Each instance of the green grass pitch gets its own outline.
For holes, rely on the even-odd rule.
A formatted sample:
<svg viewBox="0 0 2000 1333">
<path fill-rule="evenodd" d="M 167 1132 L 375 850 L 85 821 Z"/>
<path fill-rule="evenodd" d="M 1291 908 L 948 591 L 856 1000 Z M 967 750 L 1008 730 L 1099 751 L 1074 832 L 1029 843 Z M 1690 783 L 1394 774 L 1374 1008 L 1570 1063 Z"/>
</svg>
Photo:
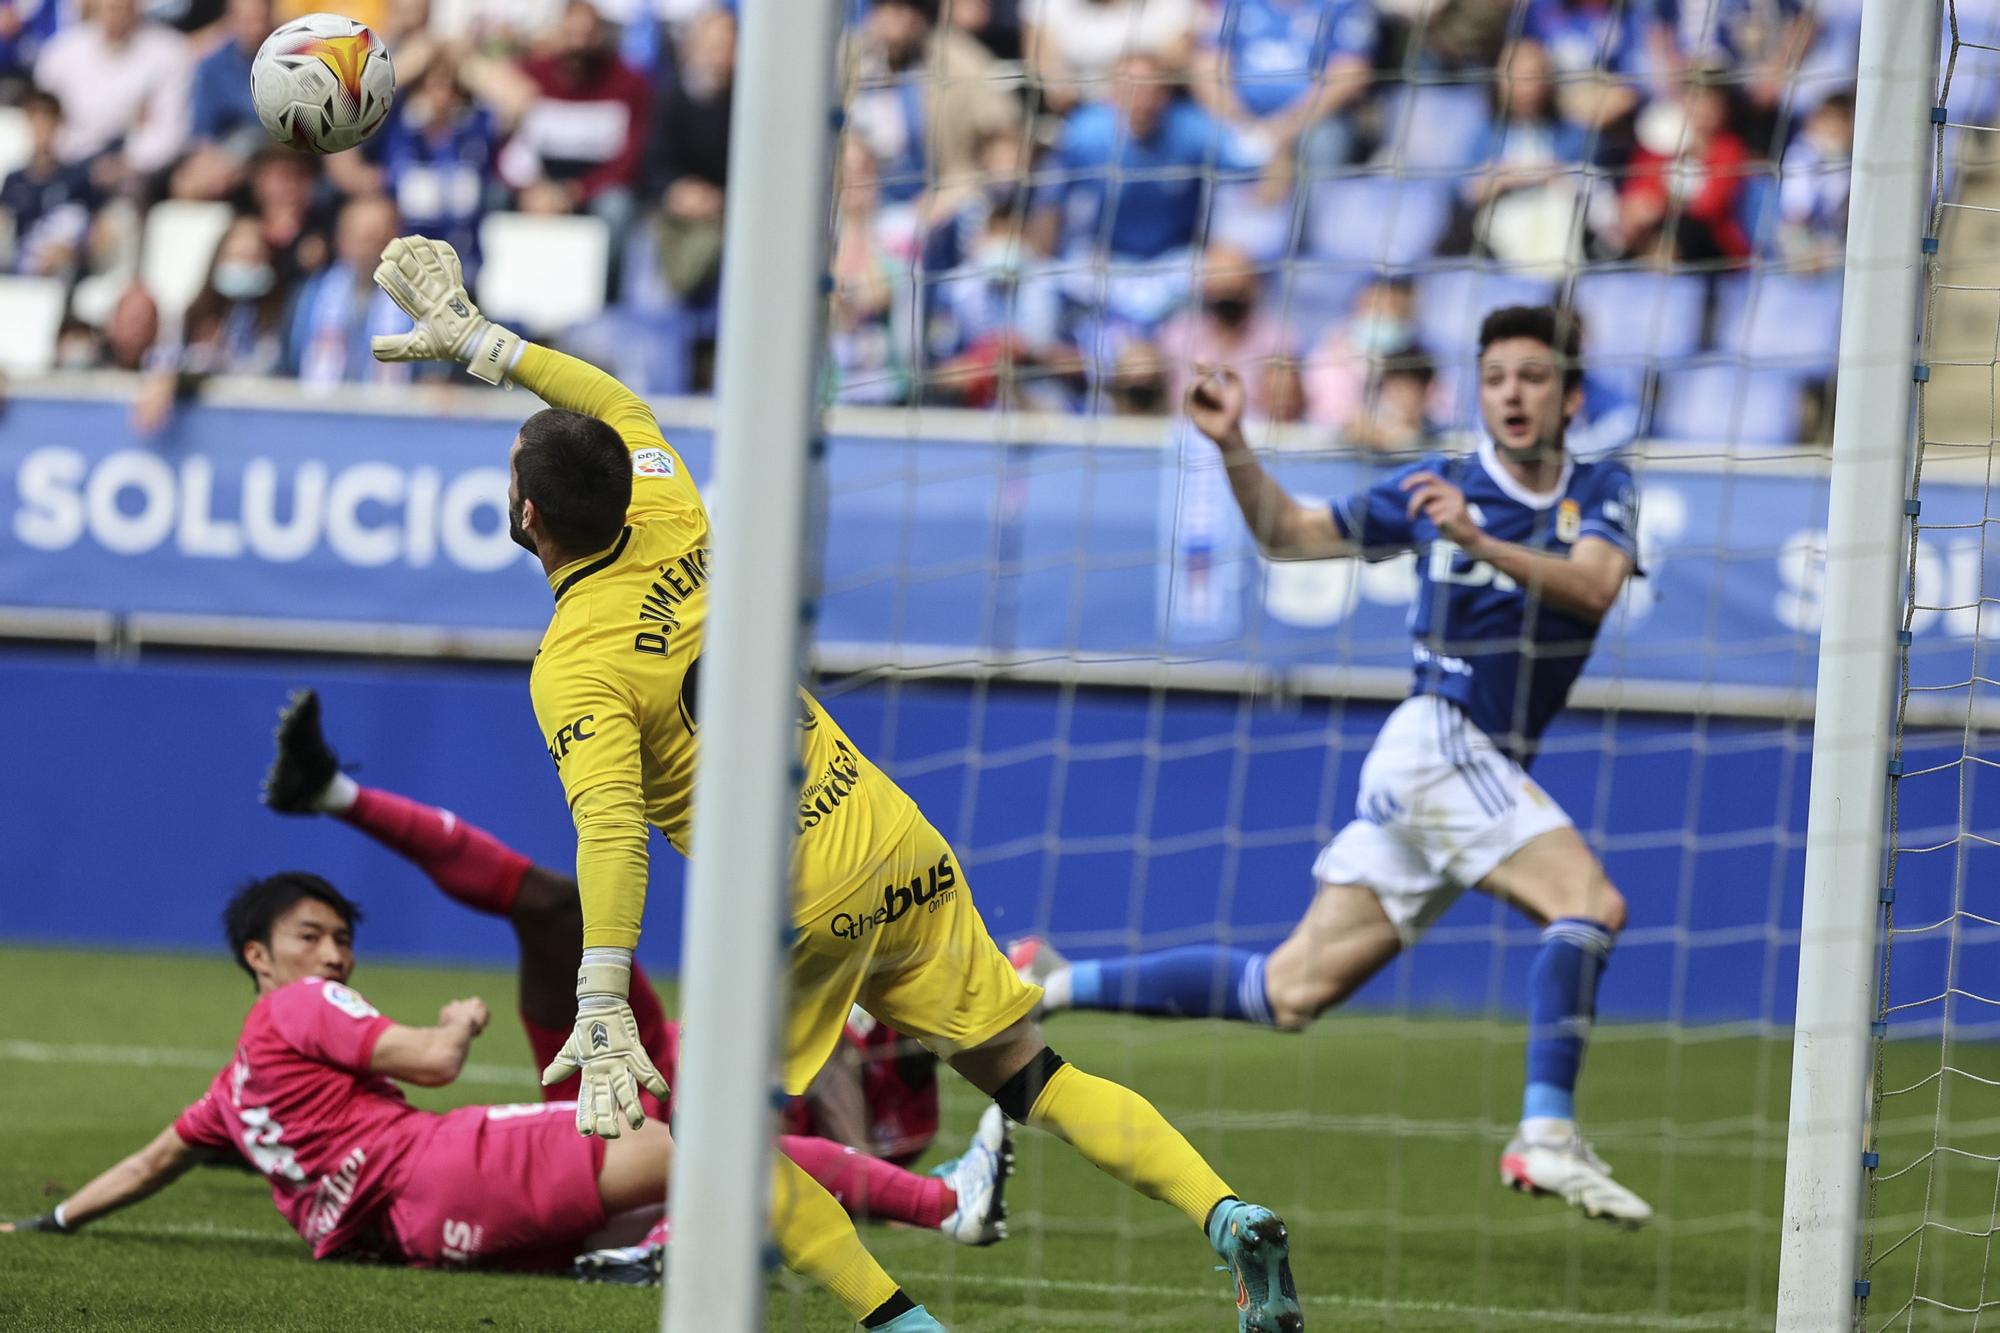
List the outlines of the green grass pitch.
<svg viewBox="0 0 2000 1333">
<path fill-rule="evenodd" d="M 1511 1025 L 1332 1014 L 1302 1038 L 1233 1026 L 1067 1015 L 1050 1025 L 1054 1044 L 1075 1063 L 1136 1086 L 1178 1122 L 1241 1193 L 1279 1208 L 1293 1227 L 1295 1268 L 1312 1329 L 1758 1329 L 1772 1326 L 1789 1041 L 1724 1033 L 1605 1028 L 1592 1052 L 1583 1106 L 1601 1151 L 1662 1214 L 1651 1230 L 1624 1234 L 1499 1187 L 1494 1167 L 1519 1093 L 1520 1031 Z M 566 1280 L 314 1263 L 273 1210 L 262 1181 L 232 1171 L 198 1170 L 159 1196 L 72 1237 L 0 1236 L 0 1330 L 656 1329 L 658 1293 L 578 1286 Z M 199 1093 L 225 1058 L 249 998 L 247 982 L 220 957 L 0 949 L 0 1216 L 29 1216 L 151 1136 Z M 1024 1131 L 1012 1193 L 1012 1239 L 988 1250 L 960 1250 L 925 1232 L 865 1227 L 867 1243 L 917 1298 L 962 1333 L 1087 1329 L 1227 1330 L 1235 1326 L 1228 1284 L 1196 1230 L 1168 1208 L 1133 1196 L 1046 1137 Z M 463 1082 L 414 1098 L 427 1106 L 530 1100 L 536 1095 L 506 971 L 375 965 L 360 970 L 356 984 L 390 1015 L 426 1023 L 446 999 L 479 993 L 497 1012 Z M 783 1276 L 772 1283 L 771 1329 L 848 1328 L 832 1300 Z M 1977 1282 L 1984 1252 L 1950 1253 L 1940 1241 L 1926 1260 L 1926 1291 Z M 934 1156 L 949 1155 L 982 1106 L 975 1093 L 946 1074 L 946 1128 Z M 1909 1297 L 1909 1244 L 1878 1270 L 1876 1326 Z M 1890 1052 L 1912 1081 L 1939 1067 L 1933 1043 Z M 1929 1101 L 1884 1154 L 1929 1146 Z M 1991 1154 L 2000 1131 L 1991 1117 L 1971 1124 L 1957 1145 Z M 1962 1190 L 1970 1222 L 1982 1222 L 1993 1191 L 1988 1163 L 1985 1196 Z M 1956 1057 L 2000 1075 L 1990 1049 Z M 1884 1194 L 1885 1211 L 1919 1206 Z"/>
</svg>

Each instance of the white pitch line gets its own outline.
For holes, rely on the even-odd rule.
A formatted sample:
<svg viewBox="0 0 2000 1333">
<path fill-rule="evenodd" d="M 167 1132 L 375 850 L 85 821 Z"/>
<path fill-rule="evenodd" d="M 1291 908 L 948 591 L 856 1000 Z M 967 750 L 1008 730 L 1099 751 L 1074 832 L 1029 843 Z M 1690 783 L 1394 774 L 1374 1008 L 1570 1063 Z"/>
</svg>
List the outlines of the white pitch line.
<svg viewBox="0 0 2000 1333">
<path fill-rule="evenodd" d="M 1303 1296 L 1303 1304 L 1319 1308 L 1508 1321 L 1538 1327 L 1652 1330 L 1661 1333 L 1710 1333 L 1759 1327 L 1752 1317 L 1742 1314 L 1679 1315 L 1574 1311 L 1434 1301 L 1330 1295 Z M 953 1272 L 915 1272 L 907 1274 L 909 1280 L 933 1284 L 1113 1297 L 1138 1297 L 1208 1303 L 1227 1298 L 1228 1292 L 1220 1287 L 1209 1290 L 959 1271 Z M 293 1241 L 291 1232 L 207 1224 L 106 1222 L 91 1228 L 104 1234 L 136 1238 L 178 1238 L 192 1236 L 234 1241 Z"/>
<path fill-rule="evenodd" d="M 229 1052 L 107 1044 L 58 1044 L 12 1039 L 0 1040 L 0 1061 L 34 1064 L 73 1064 L 79 1062 L 118 1066 L 197 1070 L 213 1073 L 228 1064 Z M 535 1087 L 538 1083 L 527 1068 L 474 1062 L 463 1066 L 458 1082 L 499 1087 Z"/>
</svg>

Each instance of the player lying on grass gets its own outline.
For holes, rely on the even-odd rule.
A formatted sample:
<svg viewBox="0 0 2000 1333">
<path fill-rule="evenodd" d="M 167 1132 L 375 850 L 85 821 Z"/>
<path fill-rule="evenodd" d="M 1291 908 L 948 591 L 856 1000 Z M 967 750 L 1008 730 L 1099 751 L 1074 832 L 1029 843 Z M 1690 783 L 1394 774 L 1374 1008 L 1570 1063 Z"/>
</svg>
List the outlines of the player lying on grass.
<svg viewBox="0 0 2000 1333">
<path fill-rule="evenodd" d="M 492 384 L 512 379 L 553 405 L 524 422 L 510 450 L 510 531 L 542 564 L 556 606 L 530 678 L 534 707 L 578 829 L 577 879 L 584 923 L 576 1033 L 543 1076 L 551 1082 L 582 1069 L 577 1127 L 603 1137 L 646 1122 L 638 1088 L 666 1092 L 639 1039 L 627 994 L 647 885 L 649 824 L 687 853 L 697 744 L 699 666 L 709 570 L 709 520 L 698 491 L 643 402 L 608 375 L 487 322 L 472 306 L 450 246 L 411 236 L 390 244 L 375 279 L 416 323 L 412 333 L 376 339 L 375 354 L 386 360 L 453 359 Z M 800 691 L 796 730 L 803 771 L 790 876 L 793 925 L 784 1078 L 788 1093 L 802 1093 L 837 1046 L 855 1003 L 936 1052 L 1015 1120 L 1051 1131 L 1116 1178 L 1177 1208 L 1200 1227 L 1236 1276 L 1240 1330 L 1301 1329 L 1283 1222 L 1268 1209 L 1244 1203 L 1149 1102 L 1124 1087 L 1084 1073 L 1051 1052 L 1031 1016 L 1041 992 L 1019 978 L 984 928 L 956 854 L 904 793 L 860 752 L 813 697 Z M 782 1155 L 774 1172 L 773 1234 L 786 1263 L 825 1285 L 864 1326 L 901 1332 L 942 1328 L 873 1260 L 834 1199 Z"/>
<path fill-rule="evenodd" d="M 1334 505 L 1300 503 L 1264 471 L 1241 431 L 1245 391 L 1233 371 L 1207 371 L 1187 404 L 1192 422 L 1221 449 L 1236 502 L 1261 550 L 1271 560 L 1418 556 L 1418 583 L 1411 618 L 1415 675 L 1411 696 L 1390 714 L 1363 765 L 1354 820 L 1317 855 L 1317 895 L 1289 938 L 1268 954 L 1211 944 L 1070 965 L 1042 940 L 1018 941 L 1011 954 L 1025 976 L 1045 986 L 1045 1007 L 1114 1010 L 1180 1017 L 1226 1017 L 1296 1030 L 1346 998 L 1414 942 L 1469 884 L 1510 904 L 1544 928 L 1530 983 L 1526 1086 L 1519 1130 L 1499 1160 L 1502 1182 L 1527 1192 L 1555 1194 L 1590 1215 L 1635 1225 L 1650 1219 L 1651 1207 L 1615 1180 L 1575 1127 L 1574 1095 L 1602 974 L 1627 906 L 1565 813 L 1526 773 L 1543 732 L 1559 712 L 1637 558 L 1633 478 L 1622 462 L 1577 462 L 1565 452 L 1565 431 L 1582 398 L 1576 326 L 1553 308 L 1511 308 L 1489 313 L 1479 332 L 1480 407 L 1487 435 L 1471 456 L 1423 458 Z"/>
<path fill-rule="evenodd" d="M 454 1082 L 490 1014 L 476 997 L 445 1005 L 436 1027 L 410 1028 L 383 1017 L 350 987 L 359 908 L 318 876 L 290 872 L 255 882 L 231 900 L 224 917 L 231 949 L 259 992 L 230 1061 L 203 1096 L 146 1146 L 98 1176 L 43 1216 L 0 1228 L 64 1233 L 144 1199 L 202 1162 L 246 1164 L 269 1179 L 275 1205 L 320 1258 L 370 1258 L 422 1267 L 461 1265 L 545 1271 L 574 1263 L 581 1278 L 626 1282 L 655 1279 L 665 1232 L 661 1216 L 673 1147 L 664 1117 L 615 1142 L 578 1138 L 569 1101 L 469 1106 L 441 1114 L 410 1107 L 395 1080 L 436 1088 Z M 998 1219 L 973 1217 L 996 1198 L 1002 1145 L 989 1120 L 946 1186 L 975 1204 L 941 1230 L 975 1243 Z M 833 1176 L 919 1209 L 919 1179 L 889 1164 L 849 1154 L 849 1166 Z M 469 885 L 506 852 L 474 836 L 453 855 L 433 844 L 434 864 Z M 814 1159 L 828 1166 L 847 1150 L 830 1145 Z"/>
<path fill-rule="evenodd" d="M 518 1008 L 539 1070 L 567 1040 L 575 1018 L 574 980 L 581 950 L 581 915 L 574 881 L 531 860 L 450 812 L 383 789 L 359 785 L 344 772 L 323 734 L 321 698 L 311 689 L 296 692 L 280 714 L 275 755 L 263 785 L 264 804 L 286 814 L 325 813 L 367 834 L 417 867 L 446 895 L 474 911 L 507 919 L 518 940 Z M 852 1216 L 940 1229 L 964 1244 L 987 1244 L 1005 1235 L 1002 1185 L 1013 1160 L 1010 1134 L 997 1106 L 983 1119 L 974 1147 L 938 1174 L 922 1175 L 903 1169 L 926 1151 L 939 1128 L 935 1058 L 858 1011 L 837 1055 L 807 1093 L 787 1104 L 780 1148 L 835 1196 Z M 679 1027 L 667 1018 L 648 978 L 635 960 L 631 1002 L 641 1043 L 670 1083 L 677 1060 Z M 543 1086 L 544 1100 L 570 1102 L 576 1081 Z M 666 1107 L 646 1094 L 649 1115 L 668 1120 Z M 959 1207 L 961 1186 L 970 1206 Z"/>
</svg>

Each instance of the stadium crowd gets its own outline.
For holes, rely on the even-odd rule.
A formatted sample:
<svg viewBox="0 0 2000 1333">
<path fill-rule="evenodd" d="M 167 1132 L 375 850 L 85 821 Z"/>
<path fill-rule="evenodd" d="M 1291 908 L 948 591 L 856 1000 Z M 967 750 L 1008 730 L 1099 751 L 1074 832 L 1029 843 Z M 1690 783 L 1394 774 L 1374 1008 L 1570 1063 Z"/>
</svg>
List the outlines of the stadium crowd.
<svg viewBox="0 0 2000 1333">
<path fill-rule="evenodd" d="M 1468 417 L 1470 348 L 1480 312 L 1496 303 L 1566 297 L 1585 327 L 1592 432 L 1609 445 L 1645 429 L 1680 438 L 1787 441 L 1811 434 L 1834 356 L 1860 0 L 854 0 L 839 72 L 846 108 L 834 210 L 827 394 L 835 401 L 1155 414 L 1177 399 L 1198 360 L 1242 368 L 1255 412 L 1369 449 L 1401 453 Z M 0 0 L 0 101 L 26 129 L 0 189 L 0 259 L 11 273 L 58 279 L 68 287 L 55 364 L 149 371 L 136 415 L 155 426 L 209 374 L 294 376 L 307 387 L 409 377 L 411 368 L 374 363 L 366 341 L 398 320 L 368 279 L 384 242 L 409 229 L 451 240 L 477 275 L 483 223 L 499 213 L 597 218 L 606 235 L 602 310 L 550 336 L 655 394 L 709 389 L 726 205 L 735 4 L 695 0 Z M 318 160 L 269 141 L 250 102 L 250 59 L 273 25 L 319 7 L 374 25 L 392 50 L 400 92 L 389 123 L 359 150 Z M 211 253 L 145 256 L 148 211 L 162 201 L 223 203 L 231 212 Z M 164 264 L 190 272 L 186 309 L 164 308 L 142 277 Z"/>
</svg>

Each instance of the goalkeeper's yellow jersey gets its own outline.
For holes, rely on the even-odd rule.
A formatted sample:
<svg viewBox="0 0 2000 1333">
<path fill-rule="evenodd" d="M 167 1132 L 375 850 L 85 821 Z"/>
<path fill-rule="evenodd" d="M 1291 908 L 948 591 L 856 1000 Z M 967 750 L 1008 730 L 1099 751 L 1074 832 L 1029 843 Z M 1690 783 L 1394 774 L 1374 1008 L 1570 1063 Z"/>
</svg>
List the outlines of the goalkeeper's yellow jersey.
<svg viewBox="0 0 2000 1333">
<path fill-rule="evenodd" d="M 531 671 L 531 689 L 537 720 L 566 793 L 578 832 L 577 877 L 585 922 L 584 945 L 631 947 L 638 938 L 647 880 L 646 826 L 658 828 L 684 855 L 690 852 L 701 652 L 708 596 L 710 527 L 705 507 L 681 457 L 667 444 L 645 403 L 608 375 L 574 358 L 529 344 L 511 376 L 551 404 L 602 419 L 617 430 L 632 454 L 633 490 L 625 528 L 612 547 L 561 567 L 548 578 L 557 604 Z M 799 794 L 791 887 L 794 918 L 808 917 L 870 876 L 918 818 L 915 803 L 867 759 L 809 693 L 800 690 L 799 738 L 806 779 Z"/>
</svg>

